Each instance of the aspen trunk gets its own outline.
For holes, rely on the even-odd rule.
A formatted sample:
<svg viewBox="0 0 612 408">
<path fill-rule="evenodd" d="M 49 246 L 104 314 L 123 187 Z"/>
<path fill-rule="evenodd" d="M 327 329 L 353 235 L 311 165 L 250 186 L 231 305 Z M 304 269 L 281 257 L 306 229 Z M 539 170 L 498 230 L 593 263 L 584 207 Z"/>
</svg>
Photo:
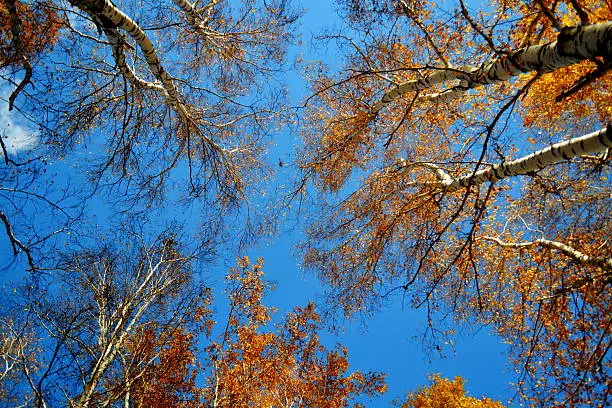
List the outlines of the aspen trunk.
<svg viewBox="0 0 612 408">
<path fill-rule="evenodd" d="M 493 242 L 503 247 L 514 248 L 523 248 L 527 247 L 538 246 L 558 251 L 573 259 L 579 263 L 597 266 L 605 270 L 612 271 L 612 258 L 602 257 L 596 257 L 590 256 L 561 242 L 544 239 L 537 239 L 532 241 L 511 243 L 507 243 L 496 237 L 486 237 L 481 237 L 482 240 Z"/>
<path fill-rule="evenodd" d="M 143 53 L 145 59 L 153 76 L 159 80 L 163 89 L 165 98 L 167 102 L 176 113 L 180 116 L 182 120 L 189 120 L 189 115 L 185 107 L 180 100 L 180 96 L 172 78 L 164 69 L 155 50 L 153 43 L 143 30 L 128 16 L 119 9 L 109 0 L 85 0 L 79 1 L 71 0 L 72 4 L 92 15 L 97 21 L 108 22 L 113 24 L 116 28 L 120 28 L 124 30 L 132 37 Z"/>
<path fill-rule="evenodd" d="M 602 152 L 612 147 L 612 132 L 609 125 L 602 130 L 566 141 L 554 144 L 549 147 L 518 159 L 496 165 L 490 168 L 484 169 L 456 178 L 445 177 L 440 183 L 442 188 L 447 192 L 451 192 L 467 186 L 481 184 L 487 181 L 493 181 L 517 175 L 525 175 L 542 169 L 547 166 L 582 155 L 591 153 Z"/>
<path fill-rule="evenodd" d="M 612 22 L 605 22 L 586 26 L 563 29 L 554 42 L 542 45 L 529 46 L 515 51 L 507 55 L 486 61 L 480 66 L 465 66 L 454 69 L 442 69 L 422 79 L 408 81 L 400 84 L 395 88 L 387 91 L 371 110 L 372 115 L 378 113 L 384 106 L 408 93 L 420 91 L 431 87 L 436 84 L 456 80 L 460 81 L 460 85 L 436 94 L 422 96 L 426 99 L 430 99 L 442 102 L 456 98 L 469 89 L 497 82 L 505 81 L 522 73 L 531 72 L 549 73 L 584 60 L 599 57 L 611 58 L 612 52 Z"/>
</svg>

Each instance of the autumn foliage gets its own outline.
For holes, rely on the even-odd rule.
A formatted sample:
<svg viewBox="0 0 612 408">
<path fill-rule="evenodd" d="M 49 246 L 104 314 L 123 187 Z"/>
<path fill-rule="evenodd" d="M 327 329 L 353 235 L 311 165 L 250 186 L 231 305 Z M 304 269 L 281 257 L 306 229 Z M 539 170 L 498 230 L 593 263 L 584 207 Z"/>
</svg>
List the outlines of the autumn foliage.
<svg viewBox="0 0 612 408">
<path fill-rule="evenodd" d="M 609 405 L 612 373 L 612 222 L 610 170 L 612 163 L 612 7 L 609 0 L 494 0 L 479 9 L 475 1 L 381 0 L 337 0 L 345 24 L 339 32 L 328 31 L 319 40 L 336 43 L 341 68 L 335 71 L 314 60 L 303 67 L 311 94 L 298 113 L 302 141 L 289 168 L 299 172 L 291 198 L 315 198 L 303 213 L 308 229 L 299 248 L 304 268 L 318 276 L 326 289 L 324 307 L 308 303 L 280 317 L 263 301 L 271 286 L 264 278 L 263 262 L 241 258 L 224 280 L 226 298 L 214 296 L 197 263 L 219 253 L 218 244 L 239 235 L 239 250 L 277 226 L 260 210 L 271 208 L 259 200 L 273 172 L 265 155 L 271 136 L 289 122 L 288 93 L 283 82 L 288 54 L 297 43 L 296 22 L 301 13 L 287 0 L 127 1 L 113 0 L 3 0 L 0 4 L 0 75 L 11 88 L 7 106 L 21 113 L 29 125 L 6 127 L 0 140 L 0 219 L 14 260 L 25 254 L 29 270 L 10 264 L 19 280 L 0 310 L 0 398 L 20 406 L 123 407 L 347 407 L 386 393 L 385 374 L 351 370 L 346 346 L 328 346 L 319 336 L 330 318 L 367 319 L 395 299 L 426 312 L 425 345 L 441 351 L 456 328 L 491 328 L 509 348 L 509 359 L 516 372 L 517 403 L 532 406 L 604 406 Z M 466 396 L 461 379 L 449 380 L 434 376 L 431 383 L 397 403 L 404 407 L 502 407 L 498 402 Z M 3 144 L 11 132 L 35 135 L 38 145 L 22 162 Z M 156 236 L 152 231 L 176 216 L 197 231 L 191 243 L 182 243 L 174 225 Z M 122 228 L 107 227 L 124 216 Z"/>
<path fill-rule="evenodd" d="M 479 399 L 466 395 L 464 388 L 464 382 L 462 378 L 457 377 L 453 380 L 442 378 L 437 375 L 430 377 L 431 384 L 409 394 L 404 401 L 398 403 L 397 407 L 404 408 L 503 408 L 504 406 L 499 402 L 486 398 Z"/>
<path fill-rule="evenodd" d="M 132 378 L 128 372 L 125 381 L 130 383 L 128 395 L 135 407 L 194 407 L 198 406 L 196 387 L 195 383 L 197 371 L 195 351 L 195 334 L 179 329 L 172 333 L 158 333 L 153 329 L 145 327 L 130 337 L 127 347 L 134 362 L 146 365 L 143 371 L 134 373 Z"/>
<path fill-rule="evenodd" d="M 434 346 L 444 343 L 434 316 L 447 316 L 456 324 L 491 324 L 509 345 L 521 396 L 530 404 L 573 406 L 602 403 L 608 398 L 610 369 L 610 288 L 612 265 L 609 200 L 610 132 L 610 4 L 604 1 L 497 1 L 483 11 L 463 0 L 454 5 L 405 0 L 389 3 L 372 0 L 343 1 L 345 14 L 359 35 L 351 39 L 340 33 L 325 37 L 345 50 L 343 70 L 331 73 L 322 65 L 307 70 L 313 94 L 308 101 L 300 165 L 303 177 L 300 186 L 309 180 L 322 192 L 302 250 L 304 263 L 326 283 L 331 311 L 340 310 L 346 318 L 374 312 L 396 295 L 426 309 Z M 602 129 L 603 141 L 595 151 L 566 154 L 553 164 L 539 163 L 534 171 L 505 174 L 506 166 L 520 158 L 535 157 L 552 144 Z M 563 60 L 574 50 L 569 45 L 587 26 L 601 31 L 587 48 L 597 51 Z M 555 62 L 541 57 L 556 54 Z"/>
<path fill-rule="evenodd" d="M 284 318 L 275 331 L 266 330 L 265 326 L 270 322 L 272 309 L 263 305 L 262 298 L 269 286 L 263 281 L 262 260 L 252 266 L 245 257 L 228 275 L 228 295 L 230 302 L 230 313 L 226 327 L 220 339 L 207 347 L 211 374 L 207 379 L 208 387 L 204 389 L 204 399 L 209 406 L 224 407 L 293 407 L 348 407 L 350 401 L 359 396 L 373 397 L 382 394 L 386 389 L 383 375 L 379 373 L 348 372 L 347 349 L 339 345 L 330 351 L 320 343 L 317 333 L 321 326 L 320 320 L 313 304 L 296 308 Z"/>
<path fill-rule="evenodd" d="M 8 0 L 0 3 L 0 67 L 10 66 L 20 68 L 23 56 L 31 58 L 49 50 L 57 40 L 62 22 L 57 13 L 45 3 L 28 3 L 17 1 Z M 19 49 L 14 49 L 15 41 L 15 33 L 18 33 L 18 38 Z M 11 15 L 10 10 L 11 5 L 16 6 L 16 15 Z"/>
<path fill-rule="evenodd" d="M 33 286 L 25 289 L 20 301 L 29 306 L 12 305 L 14 313 L 23 313 L 30 323 L 22 328 L 11 320 L 0 320 L 0 360 L 5 365 L 0 374 L 0 394 L 4 400 L 46 405 L 69 405 L 82 408 L 96 406 L 165 407 L 348 407 L 355 400 L 380 396 L 387 390 L 383 373 L 349 371 L 348 350 L 341 345 L 329 348 L 320 343 L 318 332 L 323 328 L 313 303 L 297 308 L 272 325 L 274 309 L 263 304 L 263 299 L 271 286 L 264 279 L 261 259 L 254 266 L 244 257 L 226 277 L 228 312 L 212 313 L 212 292 L 195 279 L 191 267 L 192 259 L 181 252 L 181 246 L 174 237 L 166 235 L 158 238 L 148 245 L 127 244 L 121 249 L 109 247 L 68 255 L 50 294 L 39 300 Z M 50 356 L 40 351 L 45 349 L 55 350 Z M 129 235 L 136 242 L 139 237 Z"/>
</svg>

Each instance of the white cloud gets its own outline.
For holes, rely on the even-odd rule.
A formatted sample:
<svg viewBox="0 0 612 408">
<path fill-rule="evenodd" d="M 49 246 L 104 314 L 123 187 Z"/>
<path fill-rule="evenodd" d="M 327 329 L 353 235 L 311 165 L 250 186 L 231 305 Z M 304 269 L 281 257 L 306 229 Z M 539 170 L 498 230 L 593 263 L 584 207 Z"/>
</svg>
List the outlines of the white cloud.
<svg viewBox="0 0 612 408">
<path fill-rule="evenodd" d="M 8 99 L 12 90 L 5 86 L 0 88 L 0 133 L 9 155 L 34 148 L 38 142 L 38 132 L 28 127 L 24 122 L 17 110 L 8 111 Z M 3 157 L 3 153 L 0 150 L 0 157 Z"/>
</svg>

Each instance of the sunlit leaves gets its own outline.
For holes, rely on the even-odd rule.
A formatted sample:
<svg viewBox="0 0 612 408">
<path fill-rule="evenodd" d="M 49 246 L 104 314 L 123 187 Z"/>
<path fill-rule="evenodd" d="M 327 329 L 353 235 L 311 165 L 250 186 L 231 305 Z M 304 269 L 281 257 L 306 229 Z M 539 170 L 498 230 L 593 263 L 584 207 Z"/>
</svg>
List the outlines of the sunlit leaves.
<svg viewBox="0 0 612 408">
<path fill-rule="evenodd" d="M 335 349 L 329 350 L 321 344 L 317 333 L 320 328 L 320 319 L 313 304 L 296 308 L 284 318 L 273 332 L 266 327 L 273 309 L 263 305 L 262 300 L 268 285 L 263 281 L 261 260 L 253 266 L 245 257 L 228 275 L 228 294 L 230 302 L 230 314 L 220 340 L 208 346 L 211 375 L 207 380 L 208 386 L 203 391 L 204 400 L 209 404 L 219 407 L 249 407 L 253 406 L 304 407 L 316 406 L 347 407 L 352 399 L 361 395 L 374 397 L 385 392 L 384 375 L 377 373 L 364 374 L 360 372 L 348 373 L 347 349 L 339 345 Z"/>
<path fill-rule="evenodd" d="M 462 378 L 457 377 L 452 381 L 441 377 L 437 375 L 431 376 L 431 385 L 422 388 L 409 394 L 404 401 L 397 402 L 397 406 L 403 408 L 503 408 L 504 406 L 499 402 L 486 398 L 480 399 L 466 395 L 464 388 L 464 382 Z"/>
<path fill-rule="evenodd" d="M 537 171 L 513 177 L 491 176 L 483 183 L 463 183 L 459 189 L 444 189 L 445 183 L 502 165 L 555 142 L 601 129 L 610 121 L 609 57 L 604 46 L 591 59 L 556 70 L 540 65 L 524 67 L 521 58 L 545 44 L 559 40 L 559 54 L 574 31 L 569 26 L 604 27 L 611 18 L 609 4 L 601 1 L 536 1 L 523 3 L 501 0 L 481 9 L 466 1 L 454 10 L 445 4 L 398 1 L 391 6 L 374 1 L 347 1 L 345 8 L 357 28 L 363 30 L 353 38 L 339 34 L 334 38 L 347 49 L 342 70 L 333 76 L 326 73 L 311 78 L 314 94 L 307 102 L 307 125 L 304 135 L 303 176 L 321 188 L 323 202 L 314 216 L 303 249 L 304 263 L 327 283 L 330 307 L 348 317 L 373 311 L 397 293 L 417 307 L 427 307 L 429 333 L 436 315 L 452 317 L 454 324 L 491 324 L 511 347 L 511 360 L 519 372 L 517 384 L 522 396 L 534 404 L 578 405 L 606 400 L 610 339 L 610 217 L 609 152 L 575 155 L 564 163 L 538 165 Z M 600 40 L 591 42 L 606 45 L 609 37 Z M 434 338 L 436 348 L 444 340 Z"/>
<path fill-rule="evenodd" d="M 19 41 L 20 49 L 16 50 L 12 49 L 14 22 L 11 17 L 7 8 L 7 2 L 3 1 L 0 5 L 0 66 L 5 67 L 9 66 L 13 67 L 21 65 L 21 57 L 22 55 L 28 58 L 37 57 L 42 53 L 49 50 L 57 40 L 62 22 L 56 11 L 48 4 L 44 2 L 31 4 L 27 2 L 22 2 L 16 1 L 17 16 L 19 17 L 21 26 L 19 30 Z"/>
</svg>

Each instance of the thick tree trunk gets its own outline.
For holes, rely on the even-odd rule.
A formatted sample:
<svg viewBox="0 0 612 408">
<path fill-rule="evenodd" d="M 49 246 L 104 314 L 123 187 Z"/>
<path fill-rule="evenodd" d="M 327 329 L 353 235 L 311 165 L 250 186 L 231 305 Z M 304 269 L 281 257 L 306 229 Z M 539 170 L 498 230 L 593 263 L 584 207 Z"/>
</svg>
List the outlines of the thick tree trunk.
<svg viewBox="0 0 612 408">
<path fill-rule="evenodd" d="M 563 29 L 555 42 L 542 45 L 531 46 L 517 50 L 506 55 L 489 60 L 477 67 L 473 66 L 465 66 L 454 69 L 445 68 L 422 79 L 409 81 L 400 84 L 395 88 L 385 93 L 380 101 L 376 103 L 371 110 L 372 115 L 378 113 L 384 106 L 408 93 L 420 91 L 431 87 L 436 84 L 450 81 L 459 80 L 459 85 L 438 93 L 420 97 L 441 102 L 453 99 L 459 96 L 469 89 L 497 82 L 506 81 L 510 78 L 526 72 L 548 73 L 584 60 L 599 57 L 610 59 L 612 55 L 612 21 L 580 27 Z"/>
</svg>

